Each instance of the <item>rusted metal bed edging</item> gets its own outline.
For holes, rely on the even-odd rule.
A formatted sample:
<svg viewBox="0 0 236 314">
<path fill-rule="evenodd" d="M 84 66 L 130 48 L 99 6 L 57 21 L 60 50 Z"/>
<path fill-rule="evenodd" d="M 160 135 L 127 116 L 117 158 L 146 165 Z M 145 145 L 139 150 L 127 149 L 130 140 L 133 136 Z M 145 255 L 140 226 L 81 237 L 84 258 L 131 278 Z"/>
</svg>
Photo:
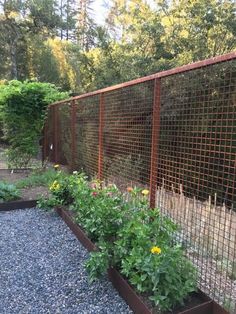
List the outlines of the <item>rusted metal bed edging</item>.
<svg viewBox="0 0 236 314">
<path fill-rule="evenodd" d="M 19 201 L 15 201 L 0 203 L 0 212 L 15 210 L 21 209 L 32 208 L 36 207 L 37 203 L 37 200 L 17 200 Z"/>
<path fill-rule="evenodd" d="M 103 93 L 109 92 L 112 91 L 133 85 L 139 84 L 148 81 L 177 74 L 204 67 L 231 60 L 236 59 L 236 51 L 235 51 L 222 55 L 210 58 L 205 60 L 199 61 L 178 67 L 177 67 L 173 69 L 163 71 L 144 77 L 143 77 L 126 82 L 115 85 L 98 90 L 80 95 L 72 98 L 56 102 L 49 105 L 49 107 L 65 103 L 72 100 L 76 100 L 97 95 Z"/>
</svg>

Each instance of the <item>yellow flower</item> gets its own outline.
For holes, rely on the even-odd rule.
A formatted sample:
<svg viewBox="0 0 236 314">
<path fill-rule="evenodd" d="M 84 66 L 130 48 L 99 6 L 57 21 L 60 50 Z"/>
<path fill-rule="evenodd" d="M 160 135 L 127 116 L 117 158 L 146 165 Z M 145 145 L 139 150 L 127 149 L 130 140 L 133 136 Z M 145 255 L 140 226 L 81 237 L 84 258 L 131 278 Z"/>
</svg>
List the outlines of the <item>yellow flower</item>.
<svg viewBox="0 0 236 314">
<path fill-rule="evenodd" d="M 155 246 L 151 248 L 151 253 L 154 254 L 160 254 L 161 252 L 161 248 L 160 248 L 156 246 Z"/>
<path fill-rule="evenodd" d="M 57 169 L 61 166 L 59 164 L 55 164 L 54 167 L 56 169 Z"/>
<path fill-rule="evenodd" d="M 146 196 L 149 194 L 149 190 L 145 189 L 143 191 L 142 189 L 142 193 L 145 197 Z"/>
<path fill-rule="evenodd" d="M 56 186 L 55 184 L 54 190 L 56 190 L 60 189 L 60 185 L 58 183 Z"/>
<path fill-rule="evenodd" d="M 49 188 L 52 192 L 54 189 L 54 191 L 59 189 L 60 188 L 60 184 L 55 180 Z"/>
</svg>

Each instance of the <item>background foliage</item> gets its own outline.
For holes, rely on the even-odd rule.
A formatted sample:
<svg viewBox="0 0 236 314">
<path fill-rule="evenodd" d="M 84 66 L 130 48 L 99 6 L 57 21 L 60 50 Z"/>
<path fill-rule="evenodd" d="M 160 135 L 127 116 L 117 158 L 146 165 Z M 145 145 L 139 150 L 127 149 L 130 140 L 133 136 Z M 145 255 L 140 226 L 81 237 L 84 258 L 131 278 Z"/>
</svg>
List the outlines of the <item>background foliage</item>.
<svg viewBox="0 0 236 314">
<path fill-rule="evenodd" d="M 3 129 L 4 138 L 10 145 L 7 153 L 9 165 L 11 167 L 26 167 L 29 163 L 32 157 L 35 157 L 39 149 L 39 140 L 42 134 L 42 130 L 44 119 L 44 115 L 47 105 L 55 101 L 68 97 L 67 92 L 61 92 L 53 85 L 48 83 L 30 82 L 26 81 L 22 82 L 14 80 L 6 84 L 0 86 L 0 102 L 1 122 Z"/>
<path fill-rule="evenodd" d="M 67 97 L 69 94 L 61 94 L 54 86 L 40 83 L 45 82 L 54 84 L 64 91 L 70 91 L 70 95 L 86 92 L 132 79 L 183 64 L 229 52 L 236 48 L 236 33 L 235 0 L 181 0 L 177 1 L 157 0 L 153 1 L 137 0 L 114 0 L 108 1 L 105 22 L 99 25 L 94 20 L 93 4 L 91 0 L 0 0 L 0 57 L 4 62 L 0 62 L 0 107 L 0 130 L 4 133 L 5 139 L 10 140 L 11 148 L 9 152 L 9 159 L 11 163 L 16 163 L 15 157 L 23 152 L 23 159 L 16 162 L 22 165 L 26 164 L 28 160 L 37 150 L 36 145 L 42 124 L 42 114 L 47 104 L 55 100 Z M 35 83 L 21 83 L 16 80 L 23 82 L 29 80 Z M 3 126 L 3 117 L 5 121 Z"/>
<path fill-rule="evenodd" d="M 92 0 L 25 0 L 21 1 L 13 0 L 0 1 L 0 54 L 1 58 L 0 71 L 0 78 L 9 80 L 16 79 L 22 80 L 35 78 L 39 81 L 46 81 L 57 85 L 66 90 L 71 90 L 76 93 L 92 90 L 156 72 L 179 65 L 229 52 L 236 48 L 236 33 L 235 0 L 181 0 L 177 1 L 157 0 L 152 1 L 136 0 L 112 0 L 107 2 L 107 14 L 105 22 L 98 26 L 94 20 Z"/>
</svg>

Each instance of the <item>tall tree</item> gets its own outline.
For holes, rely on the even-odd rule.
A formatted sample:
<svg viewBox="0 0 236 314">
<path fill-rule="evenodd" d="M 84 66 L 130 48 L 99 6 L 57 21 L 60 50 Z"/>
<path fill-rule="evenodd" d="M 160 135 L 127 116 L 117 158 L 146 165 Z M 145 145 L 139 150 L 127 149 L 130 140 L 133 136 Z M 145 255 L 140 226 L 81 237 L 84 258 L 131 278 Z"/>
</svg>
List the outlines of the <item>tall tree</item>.
<svg viewBox="0 0 236 314">
<path fill-rule="evenodd" d="M 47 37 L 51 36 L 55 36 L 57 33 L 57 31 L 61 24 L 60 15 L 58 11 L 58 4 L 56 0 L 28 0 L 29 17 L 32 23 L 32 31 L 34 31 L 34 33 L 42 33 Z"/>
<path fill-rule="evenodd" d="M 125 35 L 127 28 L 129 24 L 129 17 L 127 13 L 128 0 L 113 0 L 110 5 L 108 13 L 106 20 L 106 23 L 109 31 L 112 37 L 116 40 L 120 40 Z"/>
<path fill-rule="evenodd" d="M 181 64 L 222 54 L 232 50 L 236 48 L 236 27 L 235 4 L 235 0 L 183 0 L 170 2 L 166 0 L 158 1 L 158 13 L 161 17 L 161 22 L 164 28 L 164 33 L 162 40 L 166 48 L 178 65 Z"/>
<path fill-rule="evenodd" d="M 156 72 L 168 68 L 232 51 L 236 48 L 236 33 L 235 0 L 153 0 L 151 6 L 148 0 L 111 0 L 105 26 L 99 28 L 93 20 L 92 0 L 0 0 L 0 58 L 4 61 L 0 63 L 0 79 L 30 79 L 35 78 L 59 84 L 62 88 L 83 91 L 91 90 Z"/>
<path fill-rule="evenodd" d="M 76 26 L 76 17 L 78 13 L 77 5 L 77 1 L 75 0 L 59 0 L 59 6 L 61 22 L 60 37 L 62 39 L 71 40 L 75 40 L 76 36 L 75 34 Z"/>
<path fill-rule="evenodd" d="M 91 6 L 93 2 L 93 0 L 79 0 L 78 3 L 78 9 L 77 30 L 77 36 L 78 42 L 83 51 L 87 51 L 92 47 L 93 47 L 95 43 L 96 29 L 96 25 L 92 17 L 92 10 Z"/>
<path fill-rule="evenodd" d="M 38 35 L 40 40 L 42 40 L 41 33 L 44 39 L 48 37 L 56 34 L 56 30 L 59 22 L 58 16 L 56 13 L 56 5 L 54 0 L 31 0 L 27 1 L 13 0 L 0 1 L 0 42 L 3 47 L 2 51 L 5 62 L 9 64 L 7 73 L 6 74 L 8 79 L 24 79 L 29 77 L 29 68 L 31 60 L 28 52 L 30 51 L 28 44 L 30 44 L 31 40 L 34 36 Z"/>
<path fill-rule="evenodd" d="M 25 32 L 27 28 L 27 24 L 22 15 L 21 12 L 25 4 L 23 1 L 16 1 L 18 0 L 12 1 L 6 0 L 0 2 L 0 8 L 2 13 L 0 13 L 0 40 L 2 46 L 2 52 L 5 57 L 6 62 L 9 62 L 9 78 L 14 79 L 19 79 L 19 70 L 18 65 L 20 51 L 22 53 L 19 49 L 24 41 Z"/>
</svg>

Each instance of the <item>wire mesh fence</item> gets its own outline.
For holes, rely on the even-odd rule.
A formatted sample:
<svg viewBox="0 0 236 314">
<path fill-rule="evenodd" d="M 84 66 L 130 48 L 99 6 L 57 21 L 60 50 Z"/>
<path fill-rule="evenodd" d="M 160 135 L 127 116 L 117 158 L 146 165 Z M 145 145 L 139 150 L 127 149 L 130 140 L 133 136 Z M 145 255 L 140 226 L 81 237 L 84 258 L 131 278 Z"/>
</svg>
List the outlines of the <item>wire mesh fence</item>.
<svg viewBox="0 0 236 314">
<path fill-rule="evenodd" d="M 109 92 L 104 95 L 104 126 L 103 133 L 104 137 L 103 152 L 104 164 L 103 177 L 108 180 L 116 183 L 121 187 L 127 187 L 127 184 L 132 185 L 136 185 L 140 184 L 149 185 L 150 162 L 152 123 L 153 89 L 153 81 L 146 82 Z"/>
<path fill-rule="evenodd" d="M 161 80 L 161 104 L 159 149 L 157 205 L 181 226 L 180 240 L 185 247 L 189 258 L 197 265 L 200 274 L 199 279 L 199 285 L 201 289 L 225 306 L 233 308 L 236 300 L 235 282 L 236 278 L 236 229 L 235 196 L 236 109 L 235 105 L 236 87 L 236 64 L 235 60 L 166 77 Z"/>
<path fill-rule="evenodd" d="M 76 156 L 74 164 L 74 169 L 81 169 L 91 176 L 95 176 L 98 171 L 98 157 L 99 135 L 99 95 L 94 96 L 85 98 L 78 101 L 76 108 L 76 143 L 75 152 Z"/>
<path fill-rule="evenodd" d="M 122 190 L 129 185 L 150 187 L 150 205 L 159 207 L 163 214 L 169 216 L 179 225 L 178 240 L 185 249 L 187 257 L 197 266 L 199 273 L 199 287 L 230 312 L 234 314 L 236 299 L 236 198 L 235 192 L 236 160 L 236 52 L 157 74 L 57 103 L 50 106 L 44 132 L 44 157 L 52 161 L 70 165 L 70 169 L 83 170 L 91 177 L 97 175 L 103 180 L 116 183 Z"/>
<path fill-rule="evenodd" d="M 57 142 L 58 150 L 57 162 L 61 164 L 70 164 L 71 162 L 71 128 L 69 127 L 71 122 L 70 107 L 69 103 L 64 103 L 66 104 L 63 104 L 57 108 L 57 119 L 58 127 L 57 134 L 58 134 L 57 138 Z"/>
</svg>

